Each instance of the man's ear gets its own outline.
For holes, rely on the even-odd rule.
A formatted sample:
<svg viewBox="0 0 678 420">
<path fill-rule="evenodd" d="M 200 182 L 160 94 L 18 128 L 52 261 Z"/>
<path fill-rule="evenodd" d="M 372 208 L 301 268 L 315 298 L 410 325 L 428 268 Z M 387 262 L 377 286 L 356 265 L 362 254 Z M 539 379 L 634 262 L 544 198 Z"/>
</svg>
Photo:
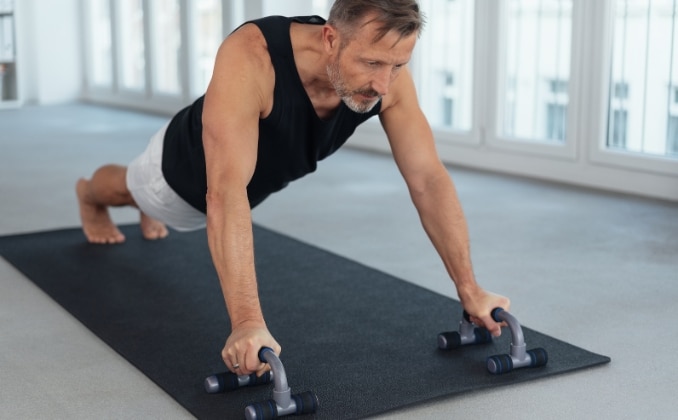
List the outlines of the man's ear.
<svg viewBox="0 0 678 420">
<path fill-rule="evenodd" d="M 330 53 L 334 53 L 338 48 L 339 44 L 338 31 L 333 27 L 329 25 L 324 25 L 322 33 L 323 38 L 323 42 L 326 52 Z"/>
</svg>

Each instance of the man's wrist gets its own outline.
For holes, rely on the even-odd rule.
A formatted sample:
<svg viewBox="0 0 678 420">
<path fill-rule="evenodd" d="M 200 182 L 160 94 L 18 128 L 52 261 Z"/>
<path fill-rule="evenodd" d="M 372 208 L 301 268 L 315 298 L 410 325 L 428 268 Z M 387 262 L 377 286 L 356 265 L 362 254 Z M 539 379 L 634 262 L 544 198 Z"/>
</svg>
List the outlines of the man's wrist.
<svg viewBox="0 0 678 420">
<path fill-rule="evenodd" d="M 456 284 L 457 293 L 462 303 L 468 301 L 472 301 L 481 293 L 481 289 L 473 278 L 469 281 L 466 281 L 462 283 Z"/>
<path fill-rule="evenodd" d="M 262 315 L 259 317 L 253 317 L 233 319 L 231 322 L 231 329 L 242 328 L 266 328 L 266 323 Z"/>
</svg>

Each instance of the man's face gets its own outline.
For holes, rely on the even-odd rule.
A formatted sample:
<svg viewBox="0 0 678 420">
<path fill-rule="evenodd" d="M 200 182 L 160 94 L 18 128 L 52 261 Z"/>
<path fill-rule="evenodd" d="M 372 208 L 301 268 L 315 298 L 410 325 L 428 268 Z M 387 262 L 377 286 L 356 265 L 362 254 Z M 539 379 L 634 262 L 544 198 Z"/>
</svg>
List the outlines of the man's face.
<svg viewBox="0 0 678 420">
<path fill-rule="evenodd" d="M 369 23 L 358 30 L 351 40 L 344 40 L 343 44 L 335 45 L 335 52 L 327 66 L 327 71 L 329 78 L 337 93 L 348 107 L 355 112 L 364 113 L 369 112 L 389 90 L 391 84 L 395 79 L 404 65 L 409 61 L 416 42 L 416 34 L 400 39 L 398 33 L 390 32 L 377 42 L 373 42 L 377 28 L 378 23 Z"/>
</svg>

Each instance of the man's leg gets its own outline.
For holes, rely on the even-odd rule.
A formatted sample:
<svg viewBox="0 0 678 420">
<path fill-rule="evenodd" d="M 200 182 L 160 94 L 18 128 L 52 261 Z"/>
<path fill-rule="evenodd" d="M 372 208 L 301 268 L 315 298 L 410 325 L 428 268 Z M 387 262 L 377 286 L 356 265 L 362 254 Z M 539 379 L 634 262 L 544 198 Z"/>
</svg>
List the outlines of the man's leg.
<svg viewBox="0 0 678 420">
<path fill-rule="evenodd" d="M 82 178 L 76 183 L 76 190 L 78 198 L 83 229 L 85 235 L 90 243 L 110 244 L 123 242 L 125 237 L 111 220 L 107 207 L 114 206 L 137 206 L 126 185 L 126 167 L 117 165 L 107 165 L 97 169 L 90 180 Z M 148 239 L 159 239 L 168 236 L 168 231 L 164 224 L 148 216 L 141 212 L 140 222 L 143 236 Z"/>
</svg>

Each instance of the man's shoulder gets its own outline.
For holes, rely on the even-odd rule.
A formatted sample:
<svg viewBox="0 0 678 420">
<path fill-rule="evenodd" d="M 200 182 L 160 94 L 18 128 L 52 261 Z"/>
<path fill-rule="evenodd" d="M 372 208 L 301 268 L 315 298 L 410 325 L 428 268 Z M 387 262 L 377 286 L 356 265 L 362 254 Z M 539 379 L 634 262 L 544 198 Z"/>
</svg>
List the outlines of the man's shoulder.
<svg viewBox="0 0 678 420">
<path fill-rule="evenodd" d="M 249 22 L 244 24 L 230 34 L 226 39 L 226 43 L 231 44 L 235 47 L 249 48 L 253 48 L 252 53 L 256 53 L 262 47 L 266 48 L 266 39 L 259 26 L 251 22 Z"/>
<path fill-rule="evenodd" d="M 258 69 L 262 70 L 270 66 L 271 62 L 270 56 L 266 39 L 258 26 L 252 23 L 246 23 L 228 36 L 224 42 L 221 53 L 225 54 L 228 62 L 234 65 L 247 65 L 254 66 L 254 70 Z"/>
</svg>

